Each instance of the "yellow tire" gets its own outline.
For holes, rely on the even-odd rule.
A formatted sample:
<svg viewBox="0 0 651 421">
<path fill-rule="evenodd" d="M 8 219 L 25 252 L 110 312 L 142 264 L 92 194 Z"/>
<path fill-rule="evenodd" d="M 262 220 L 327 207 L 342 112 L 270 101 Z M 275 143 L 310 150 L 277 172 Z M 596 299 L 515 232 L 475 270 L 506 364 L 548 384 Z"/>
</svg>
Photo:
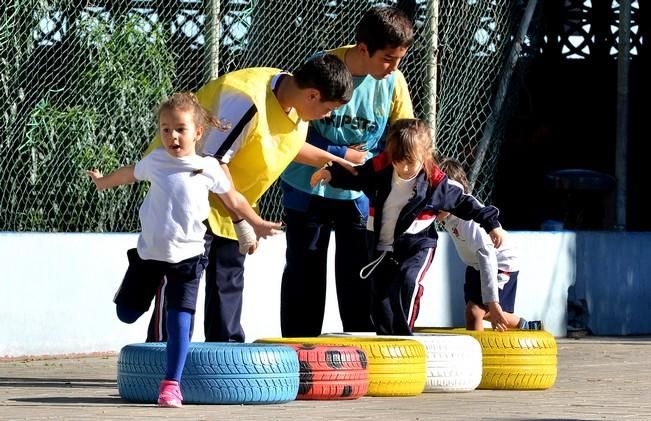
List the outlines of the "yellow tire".
<svg viewBox="0 0 651 421">
<path fill-rule="evenodd" d="M 482 349 L 482 379 L 478 389 L 492 389 L 527 390 L 546 389 L 554 385 L 557 375 L 557 345 L 553 336 L 546 331 L 510 330 L 505 332 L 483 331 L 472 331 L 461 328 L 430 328 L 418 327 L 414 329 L 415 334 L 424 333 L 441 333 L 470 335 L 479 341 Z"/>
<path fill-rule="evenodd" d="M 426 351 L 424 346 L 416 340 L 404 339 L 386 339 L 379 337 L 337 337 L 324 336 L 320 337 L 298 338 L 262 338 L 254 341 L 260 343 L 291 344 L 310 344 L 344 346 L 357 346 L 365 352 L 368 360 L 368 371 L 369 379 L 368 396 L 413 396 L 422 393 L 426 382 Z"/>
</svg>

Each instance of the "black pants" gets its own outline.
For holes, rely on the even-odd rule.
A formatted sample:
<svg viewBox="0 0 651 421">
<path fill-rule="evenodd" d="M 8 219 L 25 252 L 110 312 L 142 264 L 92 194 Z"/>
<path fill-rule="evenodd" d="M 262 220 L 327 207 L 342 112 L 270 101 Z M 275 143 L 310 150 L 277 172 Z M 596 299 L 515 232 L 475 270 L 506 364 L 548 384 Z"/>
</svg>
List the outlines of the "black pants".
<svg viewBox="0 0 651 421">
<path fill-rule="evenodd" d="M 391 252 L 387 254 L 372 274 L 373 304 L 373 316 L 377 334 L 384 335 L 412 335 L 413 328 L 420 309 L 420 299 L 423 293 L 423 287 L 421 283 L 427 272 L 433 259 L 435 248 L 421 249 L 413 255 L 405 258 L 401 261 L 396 260 Z"/>
<path fill-rule="evenodd" d="M 208 264 L 205 271 L 206 287 L 204 318 L 204 330 L 206 342 L 244 342 L 245 336 L 241 323 L 244 277 L 244 267 L 245 255 L 240 254 L 238 241 L 216 236 L 209 229 L 205 235 L 206 243 L 206 254 L 208 258 Z M 157 294 L 154 311 L 151 318 L 147 337 L 148 342 L 166 341 L 167 337 L 166 330 L 160 327 L 166 326 L 164 297 Z"/>
<path fill-rule="evenodd" d="M 283 273 L 281 289 L 281 328 L 283 337 L 312 337 L 321 334 L 325 308 L 327 274 L 326 276 L 328 246 L 331 232 L 334 228 L 335 238 L 335 276 L 339 311 L 344 331 L 375 331 L 371 321 L 370 282 L 360 278 L 359 271 L 368 261 L 366 215 L 361 215 L 353 200 L 334 200 L 314 196 L 306 212 L 285 209 L 285 215 L 287 248 L 286 253 L 286 265 Z"/>
</svg>

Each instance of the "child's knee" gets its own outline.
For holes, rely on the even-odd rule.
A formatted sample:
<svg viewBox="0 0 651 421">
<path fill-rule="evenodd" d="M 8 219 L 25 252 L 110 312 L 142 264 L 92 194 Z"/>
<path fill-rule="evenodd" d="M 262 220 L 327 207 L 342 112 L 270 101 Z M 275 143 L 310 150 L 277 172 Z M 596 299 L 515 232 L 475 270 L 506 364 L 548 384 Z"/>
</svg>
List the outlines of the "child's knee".
<svg viewBox="0 0 651 421">
<path fill-rule="evenodd" d="M 144 312 L 132 310 L 120 305 L 116 305 L 116 313 L 119 320 L 125 323 L 130 324 L 134 323 Z"/>
</svg>

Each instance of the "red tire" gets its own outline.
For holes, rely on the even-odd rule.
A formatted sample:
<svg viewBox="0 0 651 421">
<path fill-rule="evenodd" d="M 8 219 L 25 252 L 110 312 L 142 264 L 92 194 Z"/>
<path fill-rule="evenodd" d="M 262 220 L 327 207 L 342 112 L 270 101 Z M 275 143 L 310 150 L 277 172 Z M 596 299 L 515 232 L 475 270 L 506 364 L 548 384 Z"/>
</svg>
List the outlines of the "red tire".
<svg viewBox="0 0 651 421">
<path fill-rule="evenodd" d="M 337 346 L 302 344 L 287 344 L 296 350 L 300 366 L 299 373 L 300 380 L 297 400 L 345 400 L 356 399 L 367 394 L 368 389 L 368 367 L 366 354 L 362 349 L 352 346 Z"/>
</svg>

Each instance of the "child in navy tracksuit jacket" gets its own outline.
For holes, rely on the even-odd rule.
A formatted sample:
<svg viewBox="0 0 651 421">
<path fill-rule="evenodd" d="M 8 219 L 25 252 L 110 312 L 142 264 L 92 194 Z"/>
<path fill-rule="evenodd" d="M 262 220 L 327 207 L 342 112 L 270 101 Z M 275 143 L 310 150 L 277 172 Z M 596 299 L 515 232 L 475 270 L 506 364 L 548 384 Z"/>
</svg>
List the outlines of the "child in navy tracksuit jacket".
<svg viewBox="0 0 651 421">
<path fill-rule="evenodd" d="M 434 155 L 434 147 L 429 128 L 424 122 L 416 119 L 404 119 L 396 122 L 389 131 L 384 152 L 357 168 L 358 174 L 353 176 L 344 168 L 336 165 L 318 170 L 312 177 L 313 186 L 323 181 L 336 187 L 363 191 L 369 198 L 370 208 L 367 228 L 370 232 L 370 247 L 376 259 L 359 273 L 363 279 L 372 274 L 373 316 L 377 334 L 410 335 L 417 317 L 423 288 L 421 283 L 432 261 L 437 242 L 438 235 L 433 223 L 440 211 L 447 211 L 461 218 L 476 220 L 488 233 L 497 248 L 503 239 L 497 208 L 483 205 L 456 185 L 448 183 L 448 178 L 437 166 Z"/>
</svg>

